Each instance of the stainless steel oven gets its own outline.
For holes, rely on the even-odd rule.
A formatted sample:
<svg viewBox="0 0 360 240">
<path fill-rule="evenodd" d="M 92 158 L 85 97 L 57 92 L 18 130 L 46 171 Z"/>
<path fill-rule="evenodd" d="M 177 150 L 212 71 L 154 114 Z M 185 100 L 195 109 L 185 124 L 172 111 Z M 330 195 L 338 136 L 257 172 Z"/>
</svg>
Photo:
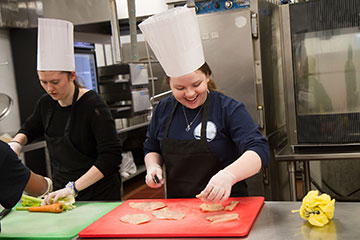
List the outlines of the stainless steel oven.
<svg viewBox="0 0 360 240">
<path fill-rule="evenodd" d="M 354 149 L 359 149 L 360 141 L 360 29 L 360 0 L 319 0 L 281 6 L 280 11 L 282 31 L 283 56 L 287 125 L 289 142 L 294 150 L 304 147 L 321 146 L 330 151 L 341 148 Z"/>
</svg>

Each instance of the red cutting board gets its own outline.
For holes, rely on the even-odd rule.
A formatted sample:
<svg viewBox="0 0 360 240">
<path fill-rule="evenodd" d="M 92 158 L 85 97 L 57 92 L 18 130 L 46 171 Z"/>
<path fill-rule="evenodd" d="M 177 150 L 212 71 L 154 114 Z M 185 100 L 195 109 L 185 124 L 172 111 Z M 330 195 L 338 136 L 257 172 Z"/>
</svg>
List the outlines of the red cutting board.
<svg viewBox="0 0 360 240">
<path fill-rule="evenodd" d="M 230 198 L 222 204 L 225 206 L 233 200 L 239 201 L 239 203 L 231 213 L 238 213 L 240 220 L 222 223 L 211 224 L 205 217 L 222 213 L 230 213 L 225 211 L 221 211 L 209 213 L 202 212 L 199 206 L 203 202 L 199 199 L 138 199 L 128 200 L 105 215 L 84 229 L 79 233 L 79 237 L 96 238 L 103 237 L 107 238 L 128 237 L 239 237 L 246 236 L 249 232 L 264 202 L 264 197 L 241 197 L 237 198 Z M 129 205 L 130 202 L 150 202 L 153 201 L 160 201 L 166 203 L 171 210 L 185 212 L 186 214 L 184 218 L 180 220 L 164 220 L 156 219 L 150 211 L 145 212 L 141 210 L 131 208 Z M 123 215 L 130 214 L 137 214 L 144 213 L 153 217 L 150 222 L 138 225 L 125 223 L 119 220 Z"/>
</svg>

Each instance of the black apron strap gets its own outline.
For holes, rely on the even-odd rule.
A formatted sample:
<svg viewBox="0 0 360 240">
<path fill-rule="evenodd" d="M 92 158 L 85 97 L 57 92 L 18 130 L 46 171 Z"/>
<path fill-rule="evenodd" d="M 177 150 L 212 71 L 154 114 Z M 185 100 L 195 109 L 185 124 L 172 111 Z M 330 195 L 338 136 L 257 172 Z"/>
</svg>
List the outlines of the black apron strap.
<svg viewBox="0 0 360 240">
<path fill-rule="evenodd" d="M 45 123 L 45 127 L 44 132 L 46 133 L 50 124 L 51 119 L 53 114 L 53 110 L 55 106 L 54 107 L 54 102 L 51 101 L 51 105 L 48 109 L 47 111 Z"/>
<path fill-rule="evenodd" d="M 177 101 L 176 101 L 173 109 L 169 117 L 169 121 L 168 119 L 165 130 L 165 135 L 163 136 L 167 138 L 168 136 L 168 131 L 172 121 L 174 114 L 175 111 L 177 107 L 178 103 Z"/>
</svg>

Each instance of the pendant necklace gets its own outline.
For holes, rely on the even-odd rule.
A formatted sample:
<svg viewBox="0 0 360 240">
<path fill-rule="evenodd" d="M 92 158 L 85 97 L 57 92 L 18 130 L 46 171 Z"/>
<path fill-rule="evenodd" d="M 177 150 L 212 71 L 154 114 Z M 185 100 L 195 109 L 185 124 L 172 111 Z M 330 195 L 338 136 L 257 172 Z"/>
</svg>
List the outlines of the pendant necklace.
<svg viewBox="0 0 360 240">
<path fill-rule="evenodd" d="M 185 130 L 187 131 L 185 132 L 189 132 L 191 128 L 191 126 L 194 122 L 200 113 L 203 108 L 204 105 L 201 106 L 201 107 L 192 121 L 189 123 L 187 118 L 184 106 L 183 104 L 182 107 L 183 111 L 187 126 Z"/>
</svg>

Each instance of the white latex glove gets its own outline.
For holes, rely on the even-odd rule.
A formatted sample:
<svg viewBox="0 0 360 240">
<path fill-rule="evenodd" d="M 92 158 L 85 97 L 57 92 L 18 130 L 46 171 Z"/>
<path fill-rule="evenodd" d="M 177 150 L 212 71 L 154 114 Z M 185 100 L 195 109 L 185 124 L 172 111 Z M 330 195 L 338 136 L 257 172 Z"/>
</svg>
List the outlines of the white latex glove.
<svg viewBox="0 0 360 240">
<path fill-rule="evenodd" d="M 56 203 L 59 198 L 67 197 L 69 195 L 73 195 L 75 198 L 75 192 L 72 188 L 68 187 L 64 187 L 66 188 L 60 189 L 47 195 L 42 203 L 42 205 L 46 205 L 54 203 Z M 52 203 L 51 200 L 51 199 L 54 199 Z"/>
<path fill-rule="evenodd" d="M 20 154 L 22 149 L 22 145 L 19 143 L 14 141 L 10 141 L 8 144 L 12 150 L 16 153 L 19 158 L 20 156 Z"/>
<path fill-rule="evenodd" d="M 47 182 L 47 190 L 40 196 L 37 197 L 41 198 L 45 196 L 50 193 L 53 189 L 53 184 L 51 179 L 47 177 L 44 177 Z"/>
<path fill-rule="evenodd" d="M 218 201 L 222 202 L 226 200 L 230 196 L 231 192 L 232 185 L 235 183 L 236 179 L 231 173 L 225 170 L 221 170 L 211 178 L 209 182 L 205 188 L 201 193 L 202 201 L 218 202 Z"/>
<path fill-rule="evenodd" d="M 152 165 L 147 168 L 147 174 L 145 178 L 145 181 L 148 186 L 152 188 L 157 188 L 161 187 L 164 183 L 164 181 L 162 173 L 162 168 L 158 165 Z M 156 182 L 154 180 L 156 175 L 160 183 L 154 183 Z"/>
</svg>

